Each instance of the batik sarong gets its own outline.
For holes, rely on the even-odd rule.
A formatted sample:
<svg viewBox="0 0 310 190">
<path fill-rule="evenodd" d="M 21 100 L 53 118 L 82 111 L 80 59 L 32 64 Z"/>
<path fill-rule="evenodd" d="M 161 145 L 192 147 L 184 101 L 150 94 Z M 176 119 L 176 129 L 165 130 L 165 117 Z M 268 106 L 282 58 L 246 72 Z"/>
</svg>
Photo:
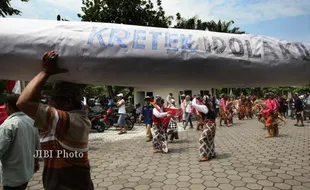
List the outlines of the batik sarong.
<svg viewBox="0 0 310 190">
<path fill-rule="evenodd" d="M 161 125 L 155 125 L 153 128 L 153 148 L 159 151 L 162 151 L 166 153 L 168 152 L 167 137 L 166 129 Z"/>
<path fill-rule="evenodd" d="M 270 136 L 277 136 L 279 132 L 278 129 L 278 124 L 277 119 L 278 115 L 275 111 L 275 113 L 268 114 L 270 115 L 268 116 L 266 122 L 266 126 L 268 130 Z"/>
<path fill-rule="evenodd" d="M 201 138 L 199 139 L 200 147 L 199 146 L 200 156 L 202 157 L 213 158 L 216 156 L 215 151 L 215 147 L 214 140 L 215 136 L 216 126 L 215 122 L 209 122 L 203 127 L 205 127 L 201 135 Z"/>
<path fill-rule="evenodd" d="M 244 119 L 245 115 L 245 113 L 246 109 L 244 105 L 240 105 L 239 108 L 238 112 L 240 113 L 238 113 L 239 117 L 240 120 Z"/>
<path fill-rule="evenodd" d="M 168 138 L 172 141 L 175 139 L 179 139 L 178 134 L 178 130 L 176 118 L 175 119 L 171 118 L 168 128 L 167 132 L 169 137 L 171 138 Z"/>
<path fill-rule="evenodd" d="M 221 106 L 219 109 L 221 119 L 225 119 L 223 120 L 227 119 L 227 114 Z"/>
</svg>

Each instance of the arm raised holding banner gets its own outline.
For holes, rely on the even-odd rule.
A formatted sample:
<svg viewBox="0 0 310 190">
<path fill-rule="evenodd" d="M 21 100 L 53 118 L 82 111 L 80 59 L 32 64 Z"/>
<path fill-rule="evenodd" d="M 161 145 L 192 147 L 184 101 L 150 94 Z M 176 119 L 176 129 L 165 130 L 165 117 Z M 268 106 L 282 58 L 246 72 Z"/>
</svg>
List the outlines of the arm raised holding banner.
<svg viewBox="0 0 310 190">
<path fill-rule="evenodd" d="M 45 84 L 49 78 L 51 76 L 57 74 L 64 73 L 68 72 L 68 70 L 59 68 L 59 67 L 56 62 L 59 55 L 54 51 L 51 51 L 44 54 L 41 65 L 41 72 L 38 73 L 34 79 L 30 81 L 30 83 L 26 86 L 19 99 L 17 103 L 17 106 L 26 114 L 33 119 L 35 119 L 36 115 L 39 105 L 39 101 L 41 94 L 41 92 Z"/>
</svg>

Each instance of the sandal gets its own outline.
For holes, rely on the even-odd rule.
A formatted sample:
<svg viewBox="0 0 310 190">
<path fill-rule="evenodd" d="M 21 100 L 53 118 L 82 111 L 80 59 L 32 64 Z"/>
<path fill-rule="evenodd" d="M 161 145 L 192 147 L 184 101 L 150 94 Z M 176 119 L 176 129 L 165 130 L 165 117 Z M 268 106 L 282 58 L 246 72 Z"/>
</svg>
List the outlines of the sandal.
<svg viewBox="0 0 310 190">
<path fill-rule="evenodd" d="M 298 126 L 298 124 L 294 124 L 294 126 Z"/>
<path fill-rule="evenodd" d="M 201 157 L 199 161 L 200 162 L 204 162 L 209 160 L 208 157 Z"/>
</svg>

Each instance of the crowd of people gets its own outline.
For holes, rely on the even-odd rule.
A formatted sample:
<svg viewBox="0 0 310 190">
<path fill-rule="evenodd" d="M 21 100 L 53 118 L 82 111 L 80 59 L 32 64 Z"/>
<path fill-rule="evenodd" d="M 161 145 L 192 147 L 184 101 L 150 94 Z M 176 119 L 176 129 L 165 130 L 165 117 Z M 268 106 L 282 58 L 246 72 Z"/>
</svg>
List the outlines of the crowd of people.
<svg viewBox="0 0 310 190">
<path fill-rule="evenodd" d="M 183 119 L 184 130 L 189 123 L 193 129 L 192 115 L 195 113 L 197 116 L 197 130 L 202 130 L 201 138 L 199 140 L 200 145 L 199 149 L 201 158 L 200 161 L 206 161 L 212 158 L 215 158 L 215 150 L 214 141 L 216 126 L 216 111 L 210 98 L 208 97 L 194 96 L 191 100 L 191 96 L 181 95 L 182 103 L 180 108 L 176 108 L 175 104 L 175 100 L 172 93 L 170 93 L 166 100 L 167 100 L 165 107 L 165 100 L 158 94 L 153 100 L 153 97 L 145 97 L 145 104 L 142 108 L 141 115 L 143 116 L 146 127 L 147 142 L 153 141 L 153 153 L 162 152 L 167 153 L 169 152 L 167 140 L 170 134 L 170 141 L 173 141 L 173 138 L 178 139 L 178 131 L 177 122 Z M 153 133 L 150 132 L 152 128 Z"/>
</svg>

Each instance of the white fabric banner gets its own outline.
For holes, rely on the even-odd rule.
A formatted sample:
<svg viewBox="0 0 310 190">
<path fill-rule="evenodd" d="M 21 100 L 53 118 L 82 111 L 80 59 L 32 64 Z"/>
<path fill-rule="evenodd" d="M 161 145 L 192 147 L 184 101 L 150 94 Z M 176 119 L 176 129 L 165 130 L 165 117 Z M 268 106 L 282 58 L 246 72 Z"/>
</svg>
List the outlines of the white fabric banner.
<svg viewBox="0 0 310 190">
<path fill-rule="evenodd" d="M 131 86 L 141 86 L 192 87 L 239 87 L 305 85 L 310 84 L 309 78 L 310 74 L 310 44 L 302 43 L 293 43 L 283 40 L 258 35 L 217 33 L 206 31 L 156 28 L 116 24 L 81 22 L 68 22 L 20 19 L 0 19 L 0 50 L 1 78 L 15 80 L 31 80 L 40 68 L 39 63 L 43 54 L 50 50 L 56 50 L 60 55 L 60 66 L 69 69 L 69 73 L 56 76 L 51 80 L 62 80 L 81 83 L 96 84 L 105 84 Z"/>
</svg>

